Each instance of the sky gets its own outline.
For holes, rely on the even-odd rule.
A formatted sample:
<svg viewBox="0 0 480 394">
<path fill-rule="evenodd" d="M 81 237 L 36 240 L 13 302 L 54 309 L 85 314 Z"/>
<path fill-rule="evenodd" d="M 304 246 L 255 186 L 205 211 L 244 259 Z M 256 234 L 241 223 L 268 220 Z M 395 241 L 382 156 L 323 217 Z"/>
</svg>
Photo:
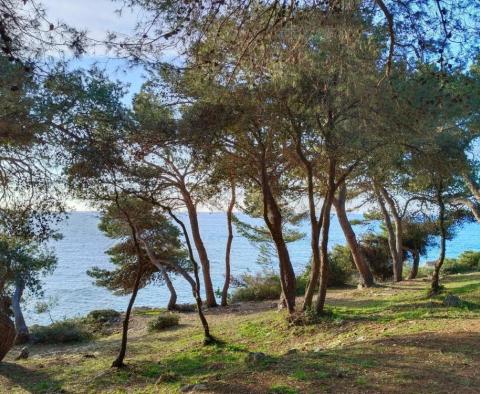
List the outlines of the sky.
<svg viewBox="0 0 480 394">
<path fill-rule="evenodd" d="M 140 13 L 127 9 L 122 10 L 121 16 L 118 12 L 122 2 L 107 0 L 42 0 L 41 3 L 45 9 L 49 20 L 55 24 L 60 21 L 80 30 L 86 30 L 89 38 L 101 41 L 105 39 L 109 32 L 115 32 L 121 34 L 128 34 L 132 32 Z M 145 74 L 140 67 L 128 68 L 125 60 L 117 59 L 107 53 L 103 47 L 97 47 L 81 58 L 72 62 L 72 67 L 78 66 L 88 68 L 95 64 L 106 71 L 112 79 L 118 79 L 129 85 L 129 92 L 125 99 L 130 104 L 133 94 L 139 91 L 145 79 Z"/>
</svg>

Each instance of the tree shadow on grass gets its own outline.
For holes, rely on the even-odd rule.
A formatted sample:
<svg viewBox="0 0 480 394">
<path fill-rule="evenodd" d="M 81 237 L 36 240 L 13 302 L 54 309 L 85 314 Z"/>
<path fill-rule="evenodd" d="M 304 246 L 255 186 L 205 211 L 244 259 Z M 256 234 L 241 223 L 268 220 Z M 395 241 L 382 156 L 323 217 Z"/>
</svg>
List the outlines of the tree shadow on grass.
<svg viewBox="0 0 480 394">
<path fill-rule="evenodd" d="M 310 393 L 319 392 L 438 392 L 442 393 L 461 392 L 475 392 L 480 386 L 480 376 L 477 372 L 477 366 L 480 361 L 480 350 L 478 346 L 480 339 L 480 333 L 470 333 L 456 332 L 443 335 L 430 333 L 395 336 L 326 350 L 299 352 L 278 357 L 269 367 L 269 372 L 277 376 L 301 381 L 306 386 L 298 392 Z"/>
<path fill-rule="evenodd" d="M 447 288 L 447 292 L 452 292 L 458 294 L 470 293 L 475 291 L 480 290 L 480 279 L 479 282 L 475 283 L 467 284 L 463 286 L 451 288 Z"/>
<path fill-rule="evenodd" d="M 480 281 L 480 273 L 476 272 L 478 273 L 463 274 L 455 275 L 449 275 L 442 278 L 445 283 L 465 282 L 467 280 L 475 281 L 474 280 Z"/>
<path fill-rule="evenodd" d="M 0 376 L 4 378 L 11 387 L 6 387 L 12 391 L 16 387 L 20 387 L 29 392 L 34 393 L 67 393 L 67 391 L 62 388 L 62 382 L 55 380 L 49 375 L 37 369 L 29 368 L 19 364 L 7 362 L 2 362 L 0 365 Z"/>
<path fill-rule="evenodd" d="M 89 379 L 89 388 L 114 390 L 129 386 L 139 388 L 154 385 L 162 375 L 172 373 L 173 381 L 159 382 L 155 387 L 165 389 L 169 392 L 177 392 L 180 387 L 188 384 L 204 382 L 211 393 L 249 393 L 292 392 L 305 393 L 336 392 L 473 392 L 480 384 L 480 377 L 475 373 L 480 357 L 479 344 L 480 333 L 453 332 L 444 334 L 427 333 L 393 336 L 331 348 L 291 352 L 281 355 L 268 355 L 260 361 L 252 364 L 245 361 L 248 351 L 245 346 L 232 343 L 223 343 L 207 347 L 201 346 L 154 360 L 136 360 L 128 363 L 128 369 L 120 370 L 109 369 Z M 47 384 L 51 393 L 61 389 L 61 385 L 45 374 L 9 363 L 6 369 L 0 366 L 0 375 L 7 376 L 10 381 L 23 380 L 32 373 L 29 384 L 24 382 L 20 386 L 35 393 L 47 392 Z M 285 388 L 292 391 L 273 391 L 275 387 Z M 33 390 L 34 384 L 44 384 L 44 392 L 39 385 Z"/>
</svg>

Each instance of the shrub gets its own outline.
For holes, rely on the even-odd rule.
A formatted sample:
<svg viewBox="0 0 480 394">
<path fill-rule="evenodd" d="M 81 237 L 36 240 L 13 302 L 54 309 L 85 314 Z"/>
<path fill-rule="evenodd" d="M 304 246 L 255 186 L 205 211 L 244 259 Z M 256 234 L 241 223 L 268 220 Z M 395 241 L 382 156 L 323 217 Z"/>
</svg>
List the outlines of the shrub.
<svg viewBox="0 0 480 394">
<path fill-rule="evenodd" d="M 279 299 L 281 292 L 281 288 L 279 276 L 273 273 L 267 272 L 262 272 L 254 275 L 248 274 L 243 274 L 237 282 L 237 286 L 232 295 L 232 299 L 234 302 L 245 301 L 258 301 Z"/>
<path fill-rule="evenodd" d="M 464 251 L 458 258 L 454 259 L 446 259 L 444 263 L 443 268 L 444 273 L 449 274 L 467 273 L 469 272 L 480 271 L 480 252 L 470 251 Z"/>
<path fill-rule="evenodd" d="M 393 267 L 388 245 L 388 240 L 380 234 L 368 233 L 361 238 L 361 249 L 369 264 L 372 273 L 375 279 L 381 281 L 385 281 L 391 279 L 393 276 Z"/>
<path fill-rule="evenodd" d="M 253 275 L 251 274 L 243 274 L 240 278 L 235 281 L 237 286 L 232 295 L 232 302 L 279 300 L 281 293 L 280 277 L 276 274 L 268 271 L 264 271 Z M 349 283 L 353 275 L 356 271 L 350 256 L 350 250 L 346 247 L 336 246 L 330 255 L 330 262 L 329 266 L 330 272 L 328 286 L 343 286 Z M 304 295 L 310 277 L 311 264 L 309 264 L 304 272 L 296 278 L 296 295 L 300 296 Z"/>
<path fill-rule="evenodd" d="M 90 312 L 87 316 L 87 321 L 95 323 L 107 323 L 118 322 L 121 316 L 120 312 L 116 311 L 112 309 L 107 309 L 103 310 L 95 310 Z"/>
<path fill-rule="evenodd" d="M 350 250 L 347 246 L 336 245 L 333 250 L 329 254 L 329 266 L 328 287 L 339 287 L 344 286 L 350 283 L 353 277 L 357 272 L 353 262 Z M 311 266 L 311 262 L 302 275 L 298 277 L 297 287 L 302 286 L 303 290 L 301 294 L 304 294 L 310 276 Z"/>
<path fill-rule="evenodd" d="M 75 320 L 67 320 L 56 322 L 48 326 L 33 325 L 30 330 L 32 342 L 38 344 L 56 344 L 80 342 L 91 338 L 92 336 L 80 320 Z"/>
<path fill-rule="evenodd" d="M 333 287 L 343 286 L 350 283 L 353 275 L 357 273 L 349 247 L 340 245 L 336 245 L 332 251 L 329 255 L 329 269 L 328 286 Z"/>
<path fill-rule="evenodd" d="M 171 327 L 179 325 L 179 321 L 180 319 L 178 314 L 172 313 L 162 313 L 148 323 L 148 331 L 159 331 Z"/>
</svg>

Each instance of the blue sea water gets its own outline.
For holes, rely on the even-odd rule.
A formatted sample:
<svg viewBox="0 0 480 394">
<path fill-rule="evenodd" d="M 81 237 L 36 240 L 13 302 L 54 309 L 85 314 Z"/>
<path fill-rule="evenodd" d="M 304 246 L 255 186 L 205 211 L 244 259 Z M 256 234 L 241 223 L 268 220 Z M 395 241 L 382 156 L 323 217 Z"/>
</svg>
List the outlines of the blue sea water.
<svg viewBox="0 0 480 394">
<path fill-rule="evenodd" d="M 72 212 L 66 221 L 61 224 L 60 230 L 63 234 L 63 239 L 52 244 L 58 258 L 58 266 L 54 273 L 44 278 L 44 300 L 55 300 L 51 313 L 54 319 L 86 315 L 91 310 L 109 308 L 124 310 L 128 301 L 128 297 L 114 295 L 106 289 L 95 286 L 92 279 L 85 272 L 94 265 L 106 269 L 112 266 L 105 251 L 113 245 L 115 241 L 105 237 L 97 227 L 99 220 L 98 214 L 94 212 Z M 227 235 L 226 230 L 226 217 L 224 213 L 199 213 L 200 228 L 211 263 L 212 278 L 215 288 L 221 288 L 224 280 L 224 260 Z M 231 260 L 233 277 L 248 271 L 253 273 L 261 271 L 263 267 L 256 263 L 258 250 L 238 234 L 234 235 Z M 455 257 L 466 250 L 480 250 L 480 225 L 476 223 L 469 223 L 459 230 L 457 236 L 447 244 L 447 257 Z M 309 234 L 308 223 L 304 223 L 301 229 L 307 235 L 302 239 L 288 246 L 295 272 L 301 272 L 310 259 Z M 161 307 L 166 305 L 169 295 L 166 288 L 154 284 L 140 291 L 136 302 L 137 306 Z M 50 320 L 46 314 L 35 314 L 32 306 L 39 300 L 27 299 L 27 311 L 26 316 L 29 323 L 47 324 Z M 190 286 L 182 279 L 178 278 L 174 280 L 180 302 L 192 302 Z M 330 239 L 330 246 L 346 243 L 337 218 L 333 215 Z M 423 261 L 435 260 L 438 251 L 434 249 L 430 251 Z M 369 226 L 355 226 L 357 234 L 370 230 Z M 249 218 L 239 215 L 241 219 L 252 222 Z M 357 214 L 352 214 L 352 218 L 362 218 Z M 188 221 L 185 215 L 181 215 L 184 220 Z"/>
</svg>

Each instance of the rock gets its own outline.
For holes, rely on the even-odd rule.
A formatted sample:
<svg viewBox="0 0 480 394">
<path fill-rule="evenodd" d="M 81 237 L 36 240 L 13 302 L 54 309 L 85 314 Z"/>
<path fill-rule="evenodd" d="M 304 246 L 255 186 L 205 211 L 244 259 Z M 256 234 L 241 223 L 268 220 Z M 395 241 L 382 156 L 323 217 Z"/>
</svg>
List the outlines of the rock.
<svg viewBox="0 0 480 394">
<path fill-rule="evenodd" d="M 15 360 L 26 359 L 28 359 L 29 355 L 29 351 L 28 347 L 23 347 L 20 352 L 20 353 L 16 358 Z"/>
<path fill-rule="evenodd" d="M 460 307 L 462 304 L 462 300 L 457 296 L 450 294 L 448 294 L 443 301 L 443 305 L 449 307 Z"/>
<path fill-rule="evenodd" d="M 245 362 L 253 364 L 258 364 L 267 359 L 267 355 L 262 352 L 250 352 L 246 357 Z"/>
<path fill-rule="evenodd" d="M 198 384 L 191 384 L 181 387 L 180 390 L 182 392 L 186 392 L 184 393 L 191 392 L 197 392 L 206 391 L 208 390 L 208 386 L 204 383 L 200 383 Z"/>
</svg>

